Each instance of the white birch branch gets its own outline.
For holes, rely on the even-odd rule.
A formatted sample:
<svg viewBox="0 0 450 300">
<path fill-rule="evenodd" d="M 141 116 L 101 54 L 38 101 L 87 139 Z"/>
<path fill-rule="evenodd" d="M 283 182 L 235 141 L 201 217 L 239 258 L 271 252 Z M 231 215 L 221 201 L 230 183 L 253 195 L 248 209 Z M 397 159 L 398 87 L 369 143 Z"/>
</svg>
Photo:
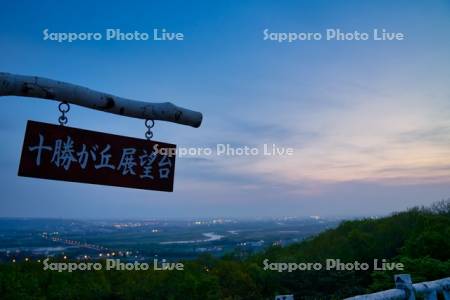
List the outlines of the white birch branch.
<svg viewBox="0 0 450 300">
<path fill-rule="evenodd" d="M 0 96 L 19 96 L 40 98 L 66 102 L 102 111 L 135 118 L 159 120 L 197 127 L 201 126 L 202 118 L 202 113 L 179 107 L 169 102 L 159 103 L 151 103 L 128 99 L 101 92 L 96 91 L 80 86 L 69 83 L 54 80 L 35 76 L 26 76 L 0 72 Z"/>
</svg>

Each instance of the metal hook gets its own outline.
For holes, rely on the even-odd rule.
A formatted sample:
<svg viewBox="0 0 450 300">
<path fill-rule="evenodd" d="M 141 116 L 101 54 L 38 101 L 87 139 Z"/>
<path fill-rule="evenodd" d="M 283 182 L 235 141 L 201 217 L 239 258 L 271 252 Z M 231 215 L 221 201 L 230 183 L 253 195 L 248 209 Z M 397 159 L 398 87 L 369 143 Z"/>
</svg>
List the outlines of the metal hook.
<svg viewBox="0 0 450 300">
<path fill-rule="evenodd" d="M 147 140 L 149 140 L 153 137 L 153 133 L 150 129 L 154 127 L 154 120 L 150 119 L 146 119 L 145 121 L 145 125 L 147 129 L 146 133 L 145 131 L 145 136 Z M 151 124 L 149 123 L 150 121 L 151 123 Z"/>
<path fill-rule="evenodd" d="M 68 123 L 68 119 L 66 116 L 66 112 L 67 114 L 70 110 L 70 106 L 68 102 L 64 101 L 59 104 L 58 108 L 61 113 L 61 115 L 58 119 L 59 122 L 62 127 Z"/>
</svg>

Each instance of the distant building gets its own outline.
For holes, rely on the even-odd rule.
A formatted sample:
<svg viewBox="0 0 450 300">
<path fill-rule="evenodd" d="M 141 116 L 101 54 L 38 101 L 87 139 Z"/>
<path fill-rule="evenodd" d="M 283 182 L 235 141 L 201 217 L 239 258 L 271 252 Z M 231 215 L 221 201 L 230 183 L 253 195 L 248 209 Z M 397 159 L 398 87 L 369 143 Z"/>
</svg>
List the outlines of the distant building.
<svg viewBox="0 0 450 300">
<path fill-rule="evenodd" d="M 294 300 L 294 296 L 292 294 L 290 295 L 279 295 L 275 296 L 275 300 Z"/>
</svg>

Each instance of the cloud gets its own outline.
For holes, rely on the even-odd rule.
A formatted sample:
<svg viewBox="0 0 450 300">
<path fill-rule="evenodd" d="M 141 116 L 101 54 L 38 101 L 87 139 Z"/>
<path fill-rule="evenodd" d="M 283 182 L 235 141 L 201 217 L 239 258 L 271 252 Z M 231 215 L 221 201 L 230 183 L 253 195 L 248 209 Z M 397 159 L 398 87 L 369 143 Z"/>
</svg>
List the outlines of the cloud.
<svg viewBox="0 0 450 300">
<path fill-rule="evenodd" d="M 325 85 L 322 91 L 313 91 L 314 97 L 331 97 L 330 101 L 323 99 L 320 105 L 310 106 L 305 111 L 305 106 L 296 106 L 290 101 L 278 104 L 283 108 L 283 115 L 261 109 L 260 115 L 265 116 L 272 115 L 271 123 L 264 119 L 259 121 L 234 118 L 226 128 L 226 134 L 220 136 L 232 136 L 236 144 L 244 144 L 248 141 L 255 143 L 273 142 L 296 149 L 293 157 L 249 157 L 237 163 L 227 160 L 215 162 L 227 173 L 247 177 L 254 177 L 263 182 L 286 185 L 295 192 L 303 190 L 320 191 L 320 185 L 343 182 L 377 182 L 388 185 L 397 184 L 415 184 L 419 182 L 450 182 L 450 134 L 450 126 L 448 104 L 440 98 L 429 99 L 426 92 L 429 83 L 405 79 L 394 85 L 380 77 L 376 81 L 360 83 L 359 79 L 345 79 L 346 84 L 339 88 L 339 84 Z M 441 85 L 439 95 L 446 95 L 448 88 Z M 329 102 L 334 104 L 342 102 L 341 106 L 337 105 L 325 106 Z M 305 90 L 305 97 L 312 92 Z"/>
<path fill-rule="evenodd" d="M 427 142 L 428 143 L 438 145 L 442 145 L 448 147 L 450 146 L 450 124 L 446 126 L 442 125 L 438 126 L 433 126 L 429 128 L 422 128 L 405 132 L 397 136 L 397 140 L 406 143 L 413 143 L 417 141 Z"/>
</svg>

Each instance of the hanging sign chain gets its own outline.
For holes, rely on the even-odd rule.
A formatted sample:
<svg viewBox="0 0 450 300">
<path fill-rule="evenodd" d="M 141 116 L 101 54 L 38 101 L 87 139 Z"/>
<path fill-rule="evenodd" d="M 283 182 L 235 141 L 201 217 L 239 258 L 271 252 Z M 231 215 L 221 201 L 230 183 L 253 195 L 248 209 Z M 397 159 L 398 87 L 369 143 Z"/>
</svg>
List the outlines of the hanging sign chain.
<svg viewBox="0 0 450 300">
<path fill-rule="evenodd" d="M 147 140 L 149 140 L 153 137 L 153 133 L 150 129 L 154 127 L 154 120 L 150 119 L 146 119 L 145 121 L 145 125 L 147 129 L 146 133 L 145 131 L 145 136 Z"/>
<path fill-rule="evenodd" d="M 58 119 L 59 122 L 62 127 L 68 123 L 68 118 L 66 117 L 66 113 L 68 113 L 70 109 L 70 104 L 64 101 L 59 104 L 58 108 L 61 113 L 61 115 Z"/>
</svg>

